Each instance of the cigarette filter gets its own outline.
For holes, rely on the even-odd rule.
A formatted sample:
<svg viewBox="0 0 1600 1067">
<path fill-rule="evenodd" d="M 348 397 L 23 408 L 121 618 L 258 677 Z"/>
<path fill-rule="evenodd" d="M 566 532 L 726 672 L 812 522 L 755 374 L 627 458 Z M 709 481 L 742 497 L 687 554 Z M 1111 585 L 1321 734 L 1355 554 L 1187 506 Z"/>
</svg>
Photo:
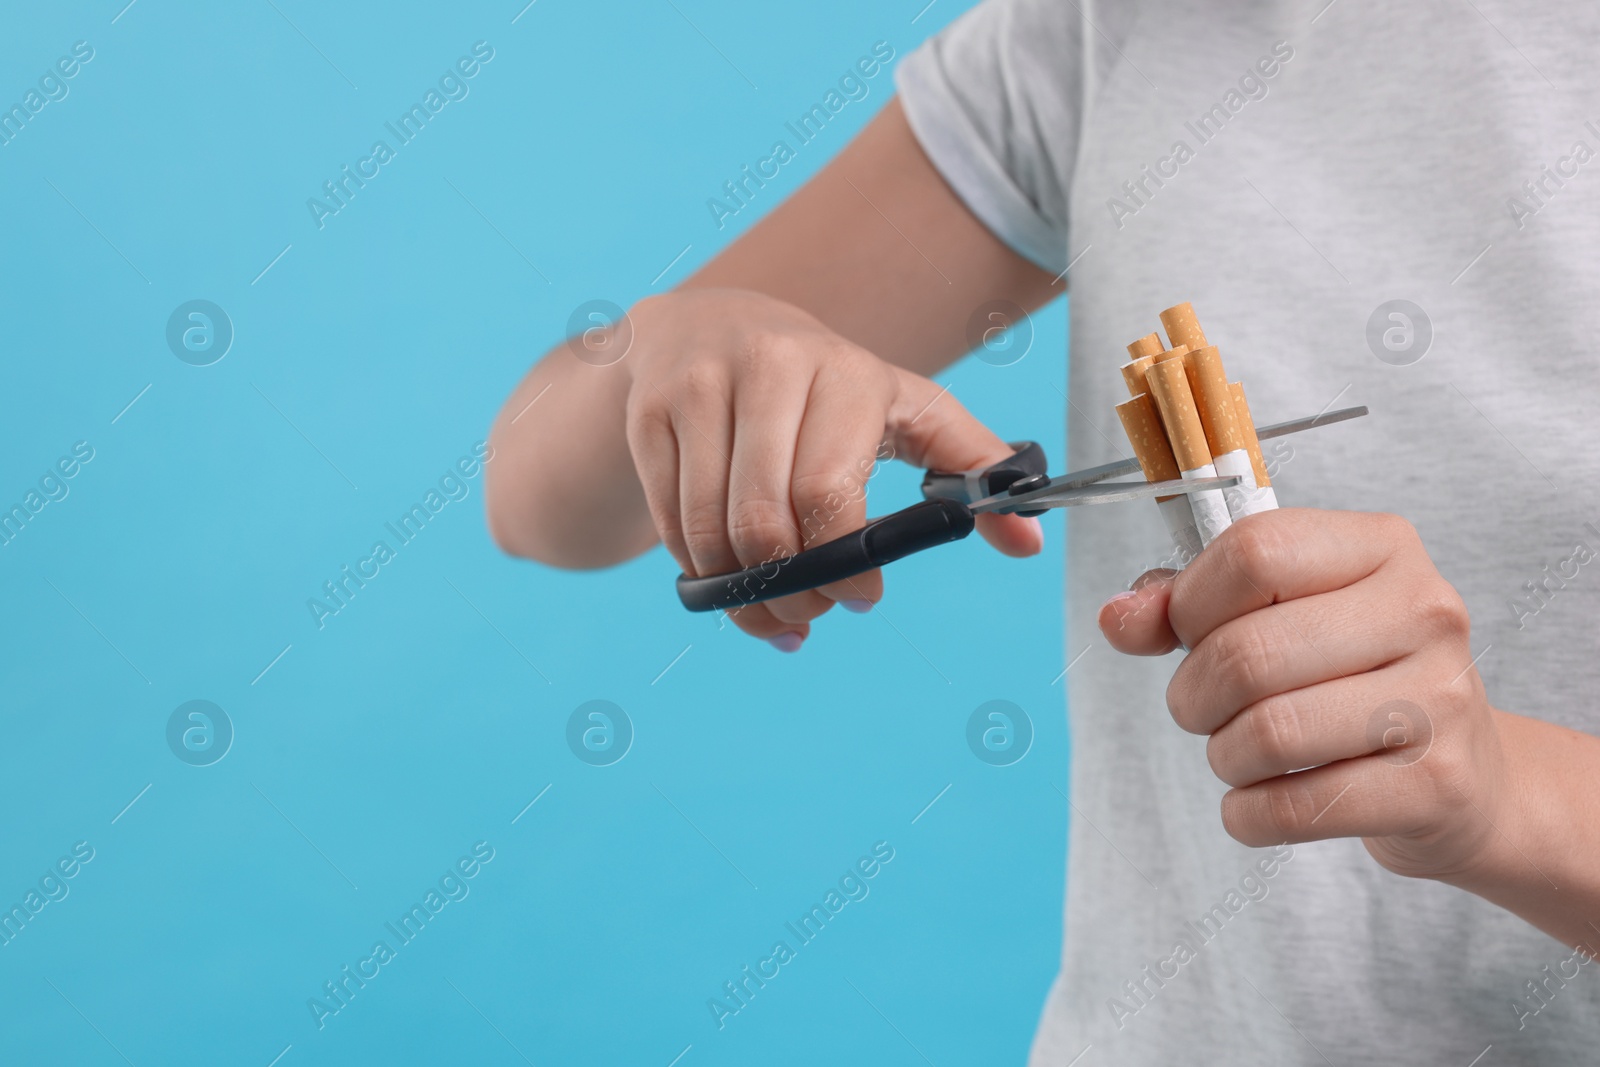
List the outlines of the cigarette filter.
<svg viewBox="0 0 1600 1067">
<path fill-rule="evenodd" d="M 1190 480 L 1217 476 L 1200 417 L 1188 382 L 1185 362 L 1181 359 L 1168 359 L 1152 365 L 1147 374 L 1149 390 L 1158 410 L 1182 478 Z M 1208 490 L 1189 494 L 1190 505 L 1203 545 L 1207 545 L 1231 524 L 1228 506 L 1221 490 Z"/>
<path fill-rule="evenodd" d="M 1279 506 L 1270 481 L 1242 383 L 1234 382 L 1229 386 L 1241 432 L 1245 439 L 1245 447 L 1250 459 L 1256 498 L 1262 504 L 1254 510 L 1271 510 Z"/>
<path fill-rule="evenodd" d="M 1131 395 L 1137 396 L 1148 392 L 1147 376 L 1150 367 L 1157 363 L 1184 357 L 1188 350 L 1184 345 L 1172 350 L 1161 350 L 1154 354 L 1141 356 L 1124 365 L 1121 370 Z"/>
<path fill-rule="evenodd" d="M 1207 347 L 1208 343 L 1190 304 L 1186 302 L 1160 312 L 1160 319 L 1167 333 L 1170 344 L 1175 348 L 1180 345 L 1186 345 L 1191 351 Z"/>
<path fill-rule="evenodd" d="M 1180 478 L 1181 473 L 1162 426 L 1156 407 L 1148 394 L 1140 393 L 1129 401 L 1115 407 L 1147 482 L 1167 481 Z M 1183 495 L 1157 498 L 1158 507 L 1171 535 L 1180 567 L 1187 565 L 1203 549 L 1200 533 L 1195 521 L 1193 509 Z"/>
<path fill-rule="evenodd" d="M 1217 348 L 1213 345 L 1189 351 L 1184 358 L 1187 378 L 1197 407 L 1207 443 L 1213 456 L 1246 448 L 1246 442 L 1238 423 L 1233 396 Z"/>
<path fill-rule="evenodd" d="M 1141 394 L 1115 408 L 1124 428 L 1139 464 L 1148 482 L 1172 481 L 1181 477 L 1181 472 L 1165 433 L 1154 403 L 1148 394 Z"/>
<path fill-rule="evenodd" d="M 1164 347 L 1157 333 L 1153 332 L 1126 346 L 1131 360 L 1136 360 L 1145 356 L 1153 356 L 1161 352 Z"/>
<path fill-rule="evenodd" d="M 1155 361 L 1155 355 L 1145 355 L 1134 359 L 1121 367 L 1121 371 L 1131 396 L 1136 397 L 1147 394 L 1146 374 L 1148 369 Z"/>
<path fill-rule="evenodd" d="M 1203 426 L 1188 383 L 1185 362 L 1180 358 L 1156 362 L 1147 372 L 1148 389 L 1160 415 L 1162 424 L 1180 470 L 1185 471 L 1211 465 L 1212 458 L 1205 436 Z"/>
</svg>

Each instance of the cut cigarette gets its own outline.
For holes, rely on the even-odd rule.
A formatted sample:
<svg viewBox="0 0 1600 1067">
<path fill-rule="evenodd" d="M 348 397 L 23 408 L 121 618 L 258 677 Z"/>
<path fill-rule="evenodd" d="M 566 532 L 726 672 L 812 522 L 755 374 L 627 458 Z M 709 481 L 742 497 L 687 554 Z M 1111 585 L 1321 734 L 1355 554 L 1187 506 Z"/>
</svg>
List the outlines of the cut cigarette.
<svg viewBox="0 0 1600 1067">
<path fill-rule="evenodd" d="M 1164 347 L 1158 334 L 1153 332 L 1126 346 L 1131 360 L 1136 360 L 1145 356 L 1153 356 L 1161 352 Z"/>
<path fill-rule="evenodd" d="M 1250 513 L 1275 509 L 1279 506 L 1267 472 L 1256 431 L 1242 384 L 1235 382 L 1229 386 L 1241 432 L 1245 440 L 1245 449 L 1249 457 L 1254 488 L 1251 494 Z"/>
<path fill-rule="evenodd" d="M 1156 482 L 1180 479 L 1181 473 L 1153 402 L 1147 393 L 1141 393 L 1115 408 L 1147 481 Z M 1182 494 L 1174 496 L 1158 497 L 1157 503 L 1172 538 L 1180 568 L 1191 562 L 1203 548 L 1193 509 Z"/>
<path fill-rule="evenodd" d="M 1188 383 L 1186 365 L 1182 359 L 1169 359 L 1155 363 L 1146 374 L 1149 391 L 1154 400 L 1183 479 L 1190 480 L 1217 476 L 1200 417 Z M 1227 503 L 1221 490 L 1205 490 L 1189 494 L 1190 504 L 1203 546 L 1208 545 L 1232 523 Z"/>
<path fill-rule="evenodd" d="M 1206 347 L 1208 343 L 1190 304 L 1186 302 L 1160 312 L 1160 319 L 1167 333 L 1169 342 L 1175 348 L 1180 345 L 1186 345 L 1191 351 Z"/>
<path fill-rule="evenodd" d="M 1121 371 L 1131 396 L 1136 397 L 1146 395 L 1148 391 L 1146 380 L 1146 373 L 1148 369 L 1155 361 L 1155 355 L 1143 355 L 1122 366 Z"/>
</svg>

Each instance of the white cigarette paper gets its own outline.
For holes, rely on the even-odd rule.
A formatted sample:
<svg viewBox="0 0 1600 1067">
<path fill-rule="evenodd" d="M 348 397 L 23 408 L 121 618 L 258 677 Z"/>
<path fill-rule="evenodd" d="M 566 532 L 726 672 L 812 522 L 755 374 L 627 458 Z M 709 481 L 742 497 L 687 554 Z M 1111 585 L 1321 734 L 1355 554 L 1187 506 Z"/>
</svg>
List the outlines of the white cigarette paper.
<svg viewBox="0 0 1600 1067">
<path fill-rule="evenodd" d="M 1275 509 L 1277 505 L 1274 490 L 1269 486 L 1259 488 L 1256 484 L 1255 473 L 1248 451 L 1243 448 L 1214 456 L 1213 464 L 1219 476 L 1237 476 L 1241 479 L 1239 485 L 1221 490 L 1232 518 L 1237 520 L 1262 511 Z"/>
<path fill-rule="evenodd" d="M 1229 507 L 1222 490 L 1210 489 L 1187 494 L 1195 523 L 1198 529 L 1202 546 L 1207 546 L 1232 524 Z M 1216 477 L 1219 473 L 1213 464 L 1206 464 L 1200 467 L 1183 471 L 1181 477 L 1185 480 L 1196 480 Z"/>
<path fill-rule="evenodd" d="M 1171 536 L 1175 553 L 1176 569 L 1187 567 L 1199 554 L 1203 547 L 1200 532 L 1195 520 L 1194 510 L 1183 495 L 1158 499 L 1158 508 Z"/>
</svg>

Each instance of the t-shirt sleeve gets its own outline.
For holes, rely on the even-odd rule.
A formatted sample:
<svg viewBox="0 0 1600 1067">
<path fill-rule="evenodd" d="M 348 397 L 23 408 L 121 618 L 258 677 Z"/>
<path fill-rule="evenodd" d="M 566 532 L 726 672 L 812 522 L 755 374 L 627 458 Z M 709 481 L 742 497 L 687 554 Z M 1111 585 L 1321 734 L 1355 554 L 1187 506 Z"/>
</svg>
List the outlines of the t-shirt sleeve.
<svg viewBox="0 0 1600 1067">
<path fill-rule="evenodd" d="M 896 73 L 896 85 L 911 128 L 936 168 L 979 219 L 1016 252 L 1055 274 L 1066 268 L 1069 183 L 1075 161 L 1082 104 L 1083 39 L 1078 5 L 1064 0 L 989 0 L 970 10 L 905 58 Z"/>
</svg>

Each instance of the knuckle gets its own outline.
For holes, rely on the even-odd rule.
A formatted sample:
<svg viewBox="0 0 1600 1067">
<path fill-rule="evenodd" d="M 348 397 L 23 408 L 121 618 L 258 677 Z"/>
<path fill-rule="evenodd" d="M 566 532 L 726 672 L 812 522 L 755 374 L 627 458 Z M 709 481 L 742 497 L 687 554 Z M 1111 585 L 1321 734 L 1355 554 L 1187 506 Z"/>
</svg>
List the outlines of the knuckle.
<svg viewBox="0 0 1600 1067">
<path fill-rule="evenodd" d="M 1421 544 L 1421 538 L 1413 523 L 1398 514 L 1382 513 L 1379 517 L 1379 530 L 1389 541 L 1410 547 Z"/>
<path fill-rule="evenodd" d="M 1169 622 L 1174 632 L 1189 645 L 1194 643 L 1188 639 L 1194 632 L 1202 603 L 1191 572 L 1186 569 L 1177 573 L 1171 582 L 1167 613 Z M 1140 588 L 1136 582 L 1135 592 Z"/>
<path fill-rule="evenodd" d="M 1173 679 L 1166 686 L 1166 708 L 1178 725 L 1188 733 L 1197 734 L 1211 733 L 1200 720 L 1200 702 L 1198 698 L 1198 686 L 1192 679 L 1197 675 L 1201 678 L 1205 677 L 1205 672 L 1194 656 L 1188 656 L 1173 673 Z"/>
<path fill-rule="evenodd" d="M 673 390 L 677 397 L 676 404 L 687 409 L 702 409 L 715 405 L 721 405 L 726 389 L 723 371 L 709 360 L 698 360 L 685 367 L 678 375 Z"/>
<path fill-rule="evenodd" d="M 1229 785 L 1238 785 L 1233 779 L 1235 775 L 1233 768 L 1236 759 L 1231 739 L 1225 732 L 1219 731 L 1209 736 L 1206 747 L 1207 762 L 1214 775 Z"/>
<path fill-rule="evenodd" d="M 1291 781 L 1277 783 L 1263 791 L 1265 821 L 1275 837 L 1282 840 L 1300 836 L 1317 816 L 1315 799 L 1305 785 Z"/>
<path fill-rule="evenodd" d="M 630 443 L 642 442 L 650 435 L 670 428 L 670 410 L 655 389 L 630 389 L 625 402 L 624 413 L 626 432 Z"/>
<path fill-rule="evenodd" d="M 808 362 L 813 345 L 807 344 L 805 336 L 779 329 L 763 329 L 748 333 L 739 339 L 731 354 L 731 363 L 740 375 L 763 375 L 774 370 L 795 368 Z"/>
<path fill-rule="evenodd" d="M 647 506 L 656 529 L 664 545 L 676 555 L 678 548 L 688 549 L 687 537 L 682 525 L 681 516 L 673 509 L 664 505 L 658 500 L 652 497 L 647 497 Z"/>
<path fill-rule="evenodd" d="M 1467 633 L 1470 628 L 1470 620 L 1466 606 L 1462 598 L 1452 586 L 1440 577 L 1424 583 L 1411 600 L 1411 607 L 1420 628 L 1429 635 L 1438 636 Z"/>
<path fill-rule="evenodd" d="M 1220 807 L 1221 820 L 1224 830 L 1229 836 L 1242 843 L 1248 844 L 1254 835 L 1255 822 L 1253 798 L 1248 794 L 1234 788 L 1224 795 Z"/>
<path fill-rule="evenodd" d="M 1302 735 L 1299 718 L 1290 698 L 1280 695 L 1260 702 L 1248 710 L 1244 716 L 1249 742 L 1267 766 L 1275 770 L 1287 771 L 1295 769 L 1297 754 L 1301 751 Z"/>
<path fill-rule="evenodd" d="M 796 507 L 813 507 L 821 504 L 831 495 L 837 495 L 841 485 L 841 480 L 835 472 L 822 470 L 811 470 L 794 473 L 791 483 L 791 497 Z"/>
<path fill-rule="evenodd" d="M 1456 733 L 1443 732 L 1430 738 L 1427 749 L 1414 765 L 1426 778 L 1434 801 L 1447 807 L 1465 806 L 1473 784 L 1475 769 L 1472 754 L 1456 740 Z"/>
<path fill-rule="evenodd" d="M 1211 734 L 1207 741 L 1206 750 L 1207 762 L 1213 774 L 1220 780 L 1229 786 L 1237 788 L 1252 784 L 1241 771 L 1241 754 L 1237 739 L 1228 731 L 1224 730 Z"/>
<path fill-rule="evenodd" d="M 728 536 L 728 519 L 722 508 L 713 503 L 702 502 L 684 504 L 679 525 L 686 545 L 696 560 L 711 560 L 720 558 Z"/>
<path fill-rule="evenodd" d="M 1232 789 L 1222 798 L 1220 810 L 1222 825 L 1228 835 L 1243 844 L 1258 847 L 1281 842 L 1299 837 L 1295 828 L 1299 825 L 1292 801 L 1284 800 L 1287 791 L 1277 786 L 1253 786 Z"/>
<path fill-rule="evenodd" d="M 1192 690 L 1187 681 L 1187 673 L 1185 669 L 1190 661 L 1186 660 L 1173 675 L 1166 692 L 1166 700 L 1169 713 L 1177 725 L 1189 733 L 1204 732 L 1198 729 L 1191 701 Z"/>
<path fill-rule="evenodd" d="M 800 537 L 807 542 L 828 539 L 832 528 L 853 502 L 844 478 L 833 472 L 811 471 L 794 475 L 791 485 L 791 495 L 794 511 L 800 523 Z"/>
<path fill-rule="evenodd" d="M 821 346 L 820 353 L 826 375 L 840 386 L 859 393 L 876 392 L 893 388 L 893 370 L 885 363 L 843 337 L 832 336 Z"/>
<path fill-rule="evenodd" d="M 736 556 L 747 566 L 785 552 L 792 542 L 792 525 L 787 504 L 763 498 L 750 498 L 736 503 L 731 507 L 727 522 L 727 531 L 729 542 Z"/>
<path fill-rule="evenodd" d="M 1277 528 L 1276 523 L 1261 521 L 1243 521 L 1230 528 L 1218 542 L 1229 569 L 1259 587 L 1270 583 L 1283 564 L 1292 560 L 1293 551 Z"/>
<path fill-rule="evenodd" d="M 742 374 L 758 373 L 771 361 L 780 356 L 785 343 L 779 335 L 767 333 L 756 333 L 742 337 L 732 352 L 731 361 L 735 369 Z"/>
<path fill-rule="evenodd" d="M 1215 632 L 1207 640 L 1207 673 L 1220 689 L 1229 693 L 1257 693 L 1267 672 L 1268 647 L 1258 627 L 1248 622 L 1236 622 Z"/>
</svg>

